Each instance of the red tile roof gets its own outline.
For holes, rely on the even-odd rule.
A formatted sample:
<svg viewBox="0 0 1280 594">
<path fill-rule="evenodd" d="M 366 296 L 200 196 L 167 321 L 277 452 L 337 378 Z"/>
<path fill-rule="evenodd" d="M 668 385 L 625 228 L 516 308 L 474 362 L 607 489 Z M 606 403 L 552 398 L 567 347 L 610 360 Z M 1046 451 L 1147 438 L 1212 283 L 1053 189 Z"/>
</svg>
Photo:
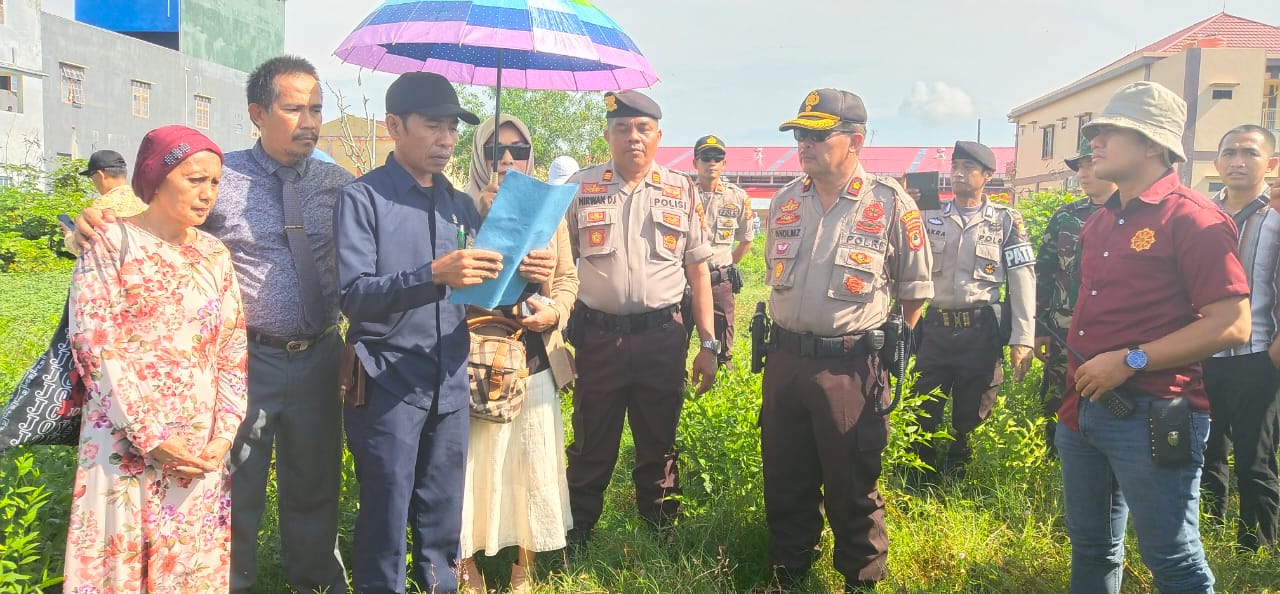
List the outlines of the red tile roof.
<svg viewBox="0 0 1280 594">
<path fill-rule="evenodd" d="M 1237 48 L 1263 48 L 1269 53 L 1280 54 L 1280 27 L 1274 26 L 1229 14 L 1223 12 L 1201 21 L 1138 50 L 1134 54 L 1153 53 L 1176 53 L 1205 38 L 1218 37 L 1223 41 L 1220 47 Z"/>
<path fill-rule="evenodd" d="M 949 172 L 952 147 L 876 147 L 864 147 L 861 157 L 864 168 L 871 173 L 898 175 L 911 172 Z M 729 174 L 772 173 L 798 173 L 802 170 L 794 146 L 760 147 L 758 160 L 755 147 L 734 147 L 728 149 L 725 172 Z M 693 147 L 660 147 L 655 160 L 660 164 L 680 171 L 693 171 Z M 1015 147 L 991 147 L 1000 166 L 997 173 L 1006 173 L 1015 161 Z"/>
</svg>

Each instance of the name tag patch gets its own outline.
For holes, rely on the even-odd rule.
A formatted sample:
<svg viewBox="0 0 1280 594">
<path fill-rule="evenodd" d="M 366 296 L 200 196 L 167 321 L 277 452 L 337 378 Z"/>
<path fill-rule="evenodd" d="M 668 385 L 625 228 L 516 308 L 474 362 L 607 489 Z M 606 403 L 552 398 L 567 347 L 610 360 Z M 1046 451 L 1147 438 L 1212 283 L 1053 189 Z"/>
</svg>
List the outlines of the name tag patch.
<svg viewBox="0 0 1280 594">
<path fill-rule="evenodd" d="M 1035 264 L 1035 256 L 1033 248 L 1029 242 L 1024 242 L 1009 247 L 1004 250 L 1004 257 L 1007 268 L 1013 269 Z"/>
</svg>

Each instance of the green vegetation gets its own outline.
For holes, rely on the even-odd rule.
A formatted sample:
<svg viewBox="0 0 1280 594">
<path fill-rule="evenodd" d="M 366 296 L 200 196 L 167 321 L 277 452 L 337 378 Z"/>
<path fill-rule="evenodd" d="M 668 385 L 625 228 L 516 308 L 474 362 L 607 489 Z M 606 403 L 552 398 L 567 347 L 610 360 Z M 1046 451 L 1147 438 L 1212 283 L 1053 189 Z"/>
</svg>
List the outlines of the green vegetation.
<svg viewBox="0 0 1280 594">
<path fill-rule="evenodd" d="M 763 285 L 753 280 L 739 297 L 735 369 L 723 371 L 716 390 L 685 403 L 679 438 L 687 514 L 669 537 L 653 533 L 635 516 L 630 476 L 633 457 L 628 436 L 606 500 L 606 510 L 595 538 L 580 557 L 568 563 L 559 552 L 539 557 L 537 593 L 694 593 L 765 592 L 769 589 L 757 420 L 761 379 L 748 373 L 747 326 L 755 302 L 767 297 Z M 1047 459 L 1038 416 L 1038 369 L 1021 383 L 1007 383 L 994 416 L 973 437 L 976 459 L 965 478 L 922 493 L 904 487 L 903 473 L 913 462 L 905 445 L 919 432 L 912 422 L 914 405 L 908 398 L 893 417 L 893 438 L 886 454 L 886 475 L 882 482 L 890 540 L 890 578 L 878 590 L 884 593 L 1033 593 L 1066 591 L 1070 552 L 1063 525 L 1058 462 Z M 46 447 L 0 455 L 0 593 L 37 592 L 40 584 L 60 574 L 74 462 L 71 449 Z M 0 274 L 0 390 L 7 395 L 26 366 L 44 349 L 64 299 L 68 274 L 65 269 L 35 274 Z M 1204 529 L 1210 563 L 1217 576 L 1219 593 L 1280 593 L 1280 556 L 1274 551 L 1251 556 L 1234 553 L 1234 528 Z M 281 568 L 273 498 L 261 534 L 259 591 L 273 594 L 287 591 Z M 349 562 L 358 489 L 347 457 L 340 550 Z M 824 554 L 807 586 L 811 592 L 840 592 L 841 578 L 830 566 L 830 531 L 823 538 Z M 1130 536 L 1125 592 L 1149 592 L 1153 585 Z M 1036 197 L 1025 209 L 1031 233 L 1037 232 L 1061 196 Z M 480 562 L 492 585 L 505 584 L 514 550 Z M 744 264 L 747 279 L 763 277 L 762 240 Z"/>
</svg>

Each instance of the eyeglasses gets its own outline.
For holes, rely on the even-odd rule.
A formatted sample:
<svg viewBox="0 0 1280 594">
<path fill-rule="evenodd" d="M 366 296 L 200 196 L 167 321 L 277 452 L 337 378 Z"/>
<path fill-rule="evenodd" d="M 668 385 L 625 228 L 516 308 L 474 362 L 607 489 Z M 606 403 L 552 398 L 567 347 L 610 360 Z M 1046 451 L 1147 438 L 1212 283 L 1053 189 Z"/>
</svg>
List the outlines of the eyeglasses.
<svg viewBox="0 0 1280 594">
<path fill-rule="evenodd" d="M 497 153 L 499 160 L 504 155 L 509 152 L 513 160 L 520 161 L 527 160 L 531 152 L 531 146 L 526 144 L 519 144 L 509 145 L 503 144 L 497 146 L 498 153 Z M 484 147 L 484 154 L 491 157 L 494 153 L 494 145 L 487 143 Z"/>
<path fill-rule="evenodd" d="M 820 131 L 816 130 L 810 130 L 798 128 L 793 128 L 793 136 L 796 142 L 803 142 L 807 140 L 811 140 L 816 143 L 820 143 L 824 142 L 832 135 L 838 133 L 851 133 L 851 130 L 839 129 L 824 130 Z"/>
<path fill-rule="evenodd" d="M 703 162 L 710 163 L 719 163 L 725 160 L 724 155 L 703 155 L 698 157 L 698 160 Z"/>
</svg>

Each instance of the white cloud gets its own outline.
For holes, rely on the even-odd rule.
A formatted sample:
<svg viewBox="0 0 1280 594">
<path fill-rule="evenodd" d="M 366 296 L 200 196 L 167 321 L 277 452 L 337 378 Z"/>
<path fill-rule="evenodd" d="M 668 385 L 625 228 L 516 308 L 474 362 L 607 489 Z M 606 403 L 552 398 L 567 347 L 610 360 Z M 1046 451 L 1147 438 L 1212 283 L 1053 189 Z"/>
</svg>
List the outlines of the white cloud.
<svg viewBox="0 0 1280 594">
<path fill-rule="evenodd" d="M 940 81 L 929 83 L 918 81 L 912 87 L 911 91 L 899 106 L 899 115 L 931 125 L 950 124 L 975 118 L 977 113 L 972 97 L 963 90 Z"/>
</svg>

